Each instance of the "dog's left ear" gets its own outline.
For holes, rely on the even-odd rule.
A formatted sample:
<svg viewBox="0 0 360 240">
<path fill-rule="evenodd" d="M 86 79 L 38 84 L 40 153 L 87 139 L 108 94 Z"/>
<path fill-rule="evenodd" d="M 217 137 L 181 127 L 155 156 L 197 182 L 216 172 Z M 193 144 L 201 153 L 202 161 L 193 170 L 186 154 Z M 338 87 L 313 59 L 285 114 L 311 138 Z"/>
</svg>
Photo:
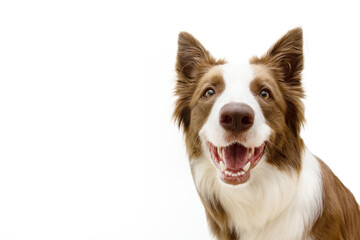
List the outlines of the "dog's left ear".
<svg viewBox="0 0 360 240">
<path fill-rule="evenodd" d="M 264 57 L 280 67 L 283 77 L 283 81 L 288 83 L 294 86 L 301 86 L 301 73 L 303 69 L 303 34 L 301 28 L 295 28 L 286 33 L 285 35 L 272 46 Z"/>
<path fill-rule="evenodd" d="M 303 36 L 301 28 L 296 28 L 289 31 L 272 46 L 265 55 L 260 58 L 254 57 L 250 62 L 254 64 L 264 64 L 270 67 L 283 90 L 283 94 L 288 106 L 286 117 L 287 124 L 292 131 L 297 136 L 299 136 L 301 127 L 305 121 L 303 104 L 301 100 L 304 96 L 304 93 L 301 82 L 301 73 L 303 69 Z"/>
</svg>

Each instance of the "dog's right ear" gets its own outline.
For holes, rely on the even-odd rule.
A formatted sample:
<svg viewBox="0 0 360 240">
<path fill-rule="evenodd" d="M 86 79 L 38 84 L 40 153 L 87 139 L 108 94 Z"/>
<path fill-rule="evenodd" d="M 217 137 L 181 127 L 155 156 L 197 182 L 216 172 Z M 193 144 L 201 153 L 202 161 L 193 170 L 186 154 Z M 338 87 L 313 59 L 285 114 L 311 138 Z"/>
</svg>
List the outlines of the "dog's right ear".
<svg viewBox="0 0 360 240">
<path fill-rule="evenodd" d="M 225 63 L 225 60 L 221 59 L 217 60 L 205 49 L 201 43 L 190 34 L 186 32 L 180 32 L 178 40 L 178 47 L 176 67 L 177 76 L 177 80 L 175 88 L 175 95 L 177 99 L 175 103 L 175 109 L 173 114 L 174 120 L 178 123 L 179 127 L 182 127 L 186 134 L 190 124 L 191 114 L 190 102 L 193 94 L 197 86 L 198 80 L 213 66 Z"/>
<path fill-rule="evenodd" d="M 200 77 L 198 73 L 201 68 L 206 62 L 210 62 L 215 61 L 208 51 L 201 45 L 201 43 L 190 34 L 186 32 L 180 32 L 178 39 L 178 48 L 176 66 L 177 77 L 177 81 L 175 89 L 175 94 L 177 98 L 173 115 L 180 128 L 182 126 L 186 134 L 190 123 L 190 114 L 191 116 L 190 106 L 189 106 L 192 95 L 196 88 L 197 83 L 196 79 Z"/>
<path fill-rule="evenodd" d="M 177 74 L 184 77 L 188 79 L 192 79 L 196 78 L 195 70 L 200 68 L 204 64 L 215 64 L 216 61 L 211 55 L 203 46 L 199 41 L 190 34 L 186 32 L 180 32 L 178 39 L 178 47 L 176 67 Z"/>
</svg>

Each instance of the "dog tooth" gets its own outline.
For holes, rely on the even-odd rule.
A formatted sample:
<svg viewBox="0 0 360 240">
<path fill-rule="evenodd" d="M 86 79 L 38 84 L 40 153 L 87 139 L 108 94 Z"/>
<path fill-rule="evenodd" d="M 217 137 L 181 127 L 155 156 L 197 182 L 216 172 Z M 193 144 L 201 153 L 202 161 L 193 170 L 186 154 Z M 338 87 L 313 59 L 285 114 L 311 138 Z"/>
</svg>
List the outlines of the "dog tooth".
<svg viewBox="0 0 360 240">
<path fill-rule="evenodd" d="M 218 147 L 218 155 L 219 155 L 221 159 L 223 159 L 223 155 L 221 147 Z"/>
<path fill-rule="evenodd" d="M 240 173 L 241 176 L 245 174 L 244 170 L 243 172 L 242 170 Z"/>
<path fill-rule="evenodd" d="M 225 171 L 226 169 L 226 168 L 225 164 L 221 161 L 220 160 L 220 165 L 221 171 Z"/>
<path fill-rule="evenodd" d="M 250 151 L 251 155 L 254 155 L 255 149 L 256 148 L 251 148 Z"/>
<path fill-rule="evenodd" d="M 243 167 L 243 168 L 244 171 L 248 171 L 249 169 L 251 164 L 250 161 Z"/>
</svg>

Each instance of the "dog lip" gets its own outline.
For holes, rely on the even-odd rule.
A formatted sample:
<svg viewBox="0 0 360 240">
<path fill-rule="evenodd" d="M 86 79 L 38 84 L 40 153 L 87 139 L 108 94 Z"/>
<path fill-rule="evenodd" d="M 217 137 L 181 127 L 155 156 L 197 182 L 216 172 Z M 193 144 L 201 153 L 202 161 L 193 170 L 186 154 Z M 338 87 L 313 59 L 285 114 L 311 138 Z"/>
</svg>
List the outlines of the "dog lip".
<svg viewBox="0 0 360 240">
<path fill-rule="evenodd" d="M 263 142 L 260 146 L 247 148 L 242 144 L 237 142 L 228 145 L 224 147 L 217 147 L 208 141 L 208 145 L 211 157 L 215 166 L 219 171 L 220 179 L 226 183 L 232 185 L 236 185 L 244 183 L 248 181 L 250 177 L 250 170 L 256 166 L 262 157 L 264 153 L 266 142 Z"/>
</svg>

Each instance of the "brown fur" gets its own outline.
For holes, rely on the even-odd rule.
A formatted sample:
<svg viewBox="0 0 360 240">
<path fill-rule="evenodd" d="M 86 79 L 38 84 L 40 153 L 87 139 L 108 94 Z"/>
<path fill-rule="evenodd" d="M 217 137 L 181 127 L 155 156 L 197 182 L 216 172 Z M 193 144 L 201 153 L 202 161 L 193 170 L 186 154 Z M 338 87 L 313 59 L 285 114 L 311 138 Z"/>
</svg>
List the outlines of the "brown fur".
<svg viewBox="0 0 360 240">
<path fill-rule="evenodd" d="M 225 60 L 215 60 L 207 50 L 189 33 L 183 32 L 179 34 L 177 60 L 176 64 L 177 78 L 177 82 L 175 90 L 175 94 L 178 98 L 175 104 L 174 117 L 181 128 L 182 126 L 185 136 L 185 140 L 189 156 L 190 159 L 200 155 L 202 151 L 200 139 L 198 137 L 198 132 L 203 124 L 206 120 L 214 102 L 216 101 L 216 97 L 212 98 L 211 101 L 204 101 L 201 97 L 201 93 L 208 86 L 216 87 L 216 95 L 220 94 L 224 88 L 224 83 L 222 79 L 222 75 L 214 69 L 210 75 L 209 73 L 214 66 L 225 63 Z"/>
<path fill-rule="evenodd" d="M 301 171 L 301 155 L 304 145 L 300 135 L 301 127 L 305 121 L 303 104 L 301 100 L 304 96 L 304 93 L 301 82 L 301 72 L 303 68 L 303 59 L 302 48 L 303 44 L 302 37 L 302 30 L 298 28 L 290 31 L 284 36 L 261 58 L 253 57 L 249 62 L 253 64 L 258 65 L 257 70 L 261 73 L 258 79 L 252 83 L 251 89 L 256 91 L 258 86 L 261 81 L 266 81 L 270 86 L 275 100 L 270 104 L 259 101 L 268 124 L 274 131 L 270 139 L 271 144 L 267 144 L 267 152 L 269 155 L 269 162 L 277 166 L 282 169 L 291 168 Z"/>
<path fill-rule="evenodd" d="M 222 206 L 218 200 L 212 199 L 212 201 L 207 200 L 203 200 L 202 196 L 200 194 L 200 197 L 205 208 L 206 215 L 207 217 L 208 223 L 213 234 L 219 239 L 224 240 L 228 240 L 239 239 L 239 237 L 234 229 L 229 228 L 228 217 L 225 211 Z"/>
<path fill-rule="evenodd" d="M 198 156 L 202 153 L 201 143 L 198 134 L 199 131 L 207 119 L 211 109 L 218 96 L 224 89 L 224 81 L 221 73 L 214 66 L 224 64 L 225 60 L 215 60 L 211 55 L 192 35 L 183 32 L 179 34 L 178 47 L 177 64 L 176 62 L 177 79 L 175 94 L 178 98 L 175 104 L 175 108 L 173 116 L 183 130 L 185 137 L 186 146 L 190 160 Z M 236 239 L 235 232 L 228 228 L 228 217 L 220 203 L 214 199 L 205 199 L 199 194 L 205 209 L 209 225 L 214 235 L 219 239 L 229 240 Z M 215 91 L 215 96 L 209 101 L 202 99 L 202 93 L 208 87 L 212 87 Z"/>
<path fill-rule="evenodd" d="M 262 57 L 253 57 L 250 61 L 255 70 L 255 78 L 252 82 L 250 88 L 253 94 L 258 98 L 261 91 L 265 88 L 271 92 L 271 98 L 267 100 L 257 99 L 260 105 L 268 124 L 273 131 L 270 137 L 270 143 L 266 145 L 267 161 L 280 169 L 301 171 L 301 154 L 304 148 L 304 143 L 300 136 L 300 130 L 305 121 L 303 104 L 301 100 L 304 96 L 301 80 L 301 72 L 303 68 L 303 48 L 302 30 L 298 28 L 290 31 L 271 47 L 269 51 Z M 206 121 L 214 103 L 225 87 L 221 72 L 216 66 L 224 64 L 225 60 L 217 60 L 191 35 L 187 33 L 179 33 L 178 50 L 176 67 L 177 75 L 177 81 L 175 91 L 177 98 L 174 113 L 174 117 L 178 124 L 184 131 L 186 146 L 190 161 L 202 153 L 201 141 L 198 135 L 201 128 Z M 338 239 L 355 240 L 360 239 L 360 212 L 353 196 L 341 183 L 326 165 L 320 161 L 321 165 L 324 188 L 324 211 L 313 227 L 309 226 L 310 231 L 314 239 Z M 222 205 L 216 197 L 207 198 L 199 194 L 205 209 L 209 225 L 213 234 L 219 239 L 231 240 L 239 238 L 234 230 L 229 227 L 229 218 Z M 210 87 L 215 90 L 215 96 L 209 99 L 203 98 L 203 92 Z"/>
<path fill-rule="evenodd" d="M 321 165 L 324 194 L 323 201 L 324 207 L 323 212 L 314 225 L 311 231 L 314 240 L 360 240 L 360 212 L 354 196 L 352 194 L 333 173 L 327 165 L 319 159 L 320 165 Z"/>
</svg>

